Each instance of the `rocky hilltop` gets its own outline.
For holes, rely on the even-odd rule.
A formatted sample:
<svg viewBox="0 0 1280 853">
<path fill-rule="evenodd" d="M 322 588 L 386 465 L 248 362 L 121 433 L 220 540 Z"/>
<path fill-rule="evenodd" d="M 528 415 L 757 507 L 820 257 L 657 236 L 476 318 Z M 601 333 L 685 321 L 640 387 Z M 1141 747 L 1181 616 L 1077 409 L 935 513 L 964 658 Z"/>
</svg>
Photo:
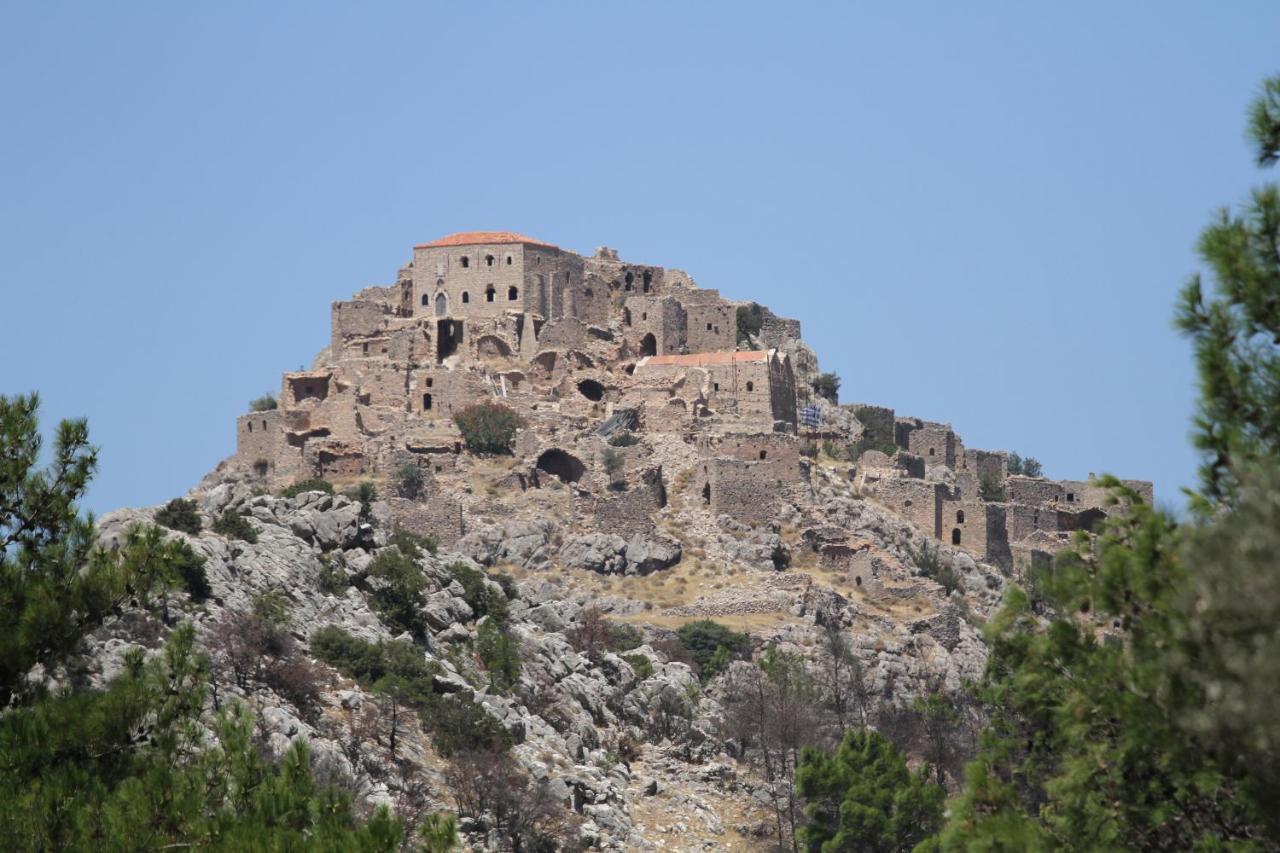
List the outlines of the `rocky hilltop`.
<svg viewBox="0 0 1280 853">
<path fill-rule="evenodd" d="M 472 231 L 420 245 L 394 281 L 333 305 L 332 341 L 308 370 L 284 374 L 280 391 L 237 419 L 237 451 L 191 492 L 197 532 L 172 532 L 205 559 L 208 591 L 173 602 L 194 620 L 213 659 L 220 702 L 236 695 L 256 710 L 263 745 L 278 754 L 296 737 L 310 739 L 319 763 L 366 803 L 388 802 L 404 813 L 455 812 L 469 846 L 501 848 L 519 827 L 562 845 L 617 849 L 768 849 L 795 812 L 789 778 L 768 760 L 767 707 L 750 703 L 764 659 L 786 654 L 810 673 L 802 717 L 814 741 L 829 742 L 850 724 L 875 724 L 953 785 L 974 712 L 959 699 L 986 663 L 981 628 L 1010 581 L 1107 513 L 1122 511 L 1094 481 L 1049 481 L 1006 452 L 969 449 L 947 424 L 899 416 L 886 406 L 838 404 L 838 379 L 821 371 L 796 322 L 700 287 L 683 271 L 623 262 L 608 248 L 587 258 L 517 233 Z M 95 679 L 110 676 L 131 647 L 158 647 L 165 629 L 142 617 L 118 621 L 97 636 Z M 483 447 L 467 417 L 498 408 L 510 416 L 505 447 Z M 930 729 L 916 699 L 952 696 L 946 747 Z M 99 521 L 108 542 L 161 509 L 112 512 Z M 476 780 L 511 794 L 507 802 L 484 797 Z M 1149 499 L 1150 483 L 1126 482 Z"/>
</svg>

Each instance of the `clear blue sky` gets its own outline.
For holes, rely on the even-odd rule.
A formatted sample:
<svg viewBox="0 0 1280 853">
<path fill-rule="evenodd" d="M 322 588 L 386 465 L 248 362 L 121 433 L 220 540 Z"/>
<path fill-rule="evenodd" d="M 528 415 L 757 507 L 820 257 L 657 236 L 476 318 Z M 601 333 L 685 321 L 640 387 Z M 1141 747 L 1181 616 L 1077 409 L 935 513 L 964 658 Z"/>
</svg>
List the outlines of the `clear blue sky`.
<svg viewBox="0 0 1280 853">
<path fill-rule="evenodd" d="M 160 502 L 183 492 L 234 449 L 234 416 L 327 343 L 330 301 L 393 278 L 415 242 L 462 229 L 515 229 L 585 253 L 607 243 L 631 260 L 680 267 L 733 298 L 753 298 L 803 322 L 804 336 L 843 380 L 842 397 L 953 423 L 968 445 L 1033 453 L 1053 477 L 1083 477 L 1090 471 L 1153 479 L 1166 499 L 1195 477 L 1187 436 L 1194 385 L 1188 346 L 1169 327 L 1175 291 L 1198 265 L 1191 246 L 1211 214 L 1265 178 L 1253 169 L 1243 137 L 1243 113 L 1262 76 L 1280 70 L 1280 4 L 1265 2 L 1141 4 L 851 3 L 248 4 L 7 2 L 0 27 L 0 288 L 0 394 L 39 389 L 46 419 L 85 414 L 103 457 L 89 503 L 95 510 Z"/>
</svg>

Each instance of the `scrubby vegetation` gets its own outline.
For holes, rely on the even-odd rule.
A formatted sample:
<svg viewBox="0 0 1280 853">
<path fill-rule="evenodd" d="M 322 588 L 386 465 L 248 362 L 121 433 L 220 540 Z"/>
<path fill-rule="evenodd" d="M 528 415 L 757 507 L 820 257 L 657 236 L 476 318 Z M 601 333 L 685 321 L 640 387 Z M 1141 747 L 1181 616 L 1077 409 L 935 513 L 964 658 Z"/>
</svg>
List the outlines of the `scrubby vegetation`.
<svg viewBox="0 0 1280 853">
<path fill-rule="evenodd" d="M 838 394 L 841 382 L 839 376 L 832 372 L 823 372 L 812 380 L 812 390 L 816 395 L 825 399 L 834 404 L 838 403 Z"/>
<path fill-rule="evenodd" d="M 1010 475 L 1021 475 L 1031 477 L 1043 477 L 1043 469 L 1041 463 L 1033 457 L 1023 457 L 1015 452 L 1010 452 L 1007 459 L 1007 470 Z"/>
<path fill-rule="evenodd" d="M 525 425 L 525 421 L 518 413 L 504 405 L 486 402 L 469 405 L 454 415 L 454 420 L 460 431 L 467 448 L 474 453 L 489 454 L 510 453 L 516 431 Z"/>
<path fill-rule="evenodd" d="M 294 498 L 306 492 L 316 491 L 328 494 L 334 494 L 334 488 L 329 481 L 319 478 L 313 478 L 300 481 L 285 488 L 281 493 L 281 497 L 288 498 Z"/>
<path fill-rule="evenodd" d="M 698 620 L 684 624 L 678 631 L 677 635 L 698 666 L 704 681 L 725 670 L 732 660 L 745 658 L 751 652 L 751 641 L 748 635 L 734 631 L 712 620 Z"/>
<path fill-rule="evenodd" d="M 396 470 L 392 478 L 392 485 L 393 493 L 399 497 L 411 500 L 416 500 L 422 495 L 425 484 L 425 478 L 420 467 L 414 463 L 405 463 Z"/>
<path fill-rule="evenodd" d="M 265 394 L 249 402 L 249 410 L 252 412 L 263 412 L 277 409 L 278 405 L 276 397 L 271 394 Z"/>
<path fill-rule="evenodd" d="M 736 313 L 736 338 L 739 345 L 747 344 L 760 333 L 763 323 L 763 311 L 759 304 L 753 302 L 748 305 L 738 307 Z"/>
<path fill-rule="evenodd" d="M 175 498 L 158 511 L 155 516 L 156 523 L 172 529 L 194 535 L 198 535 L 203 527 L 195 500 Z"/>
<path fill-rule="evenodd" d="M 246 516 L 232 510 L 227 510 L 213 523 L 212 531 L 229 539 L 238 539 L 252 544 L 257 542 L 257 532 Z"/>
</svg>

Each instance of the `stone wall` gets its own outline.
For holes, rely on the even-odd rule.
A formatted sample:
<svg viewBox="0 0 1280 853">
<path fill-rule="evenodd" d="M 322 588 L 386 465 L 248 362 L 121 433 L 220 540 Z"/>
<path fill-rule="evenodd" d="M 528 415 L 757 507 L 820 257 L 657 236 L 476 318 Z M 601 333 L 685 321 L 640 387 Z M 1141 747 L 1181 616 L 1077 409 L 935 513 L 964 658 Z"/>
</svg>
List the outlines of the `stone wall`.
<svg viewBox="0 0 1280 853">
<path fill-rule="evenodd" d="M 942 505 L 947 492 L 945 484 L 910 478 L 881 479 L 867 490 L 883 505 L 906 519 L 936 539 L 942 539 Z"/>
</svg>

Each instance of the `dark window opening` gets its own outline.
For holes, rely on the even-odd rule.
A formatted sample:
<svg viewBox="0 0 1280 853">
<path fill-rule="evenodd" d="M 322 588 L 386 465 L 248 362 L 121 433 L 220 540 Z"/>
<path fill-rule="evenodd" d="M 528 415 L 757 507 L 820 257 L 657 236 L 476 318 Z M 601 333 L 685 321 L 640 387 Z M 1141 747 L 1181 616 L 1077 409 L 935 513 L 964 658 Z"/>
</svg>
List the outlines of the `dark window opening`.
<svg viewBox="0 0 1280 853">
<path fill-rule="evenodd" d="M 485 294 L 486 298 L 486 302 L 493 303 L 495 300 L 496 289 L 491 285 L 486 288 Z"/>
<path fill-rule="evenodd" d="M 767 457 L 767 450 L 759 450 L 759 459 L 764 461 Z"/>
<path fill-rule="evenodd" d="M 460 260 L 461 265 L 464 269 L 469 267 L 469 257 L 463 256 Z"/>
<path fill-rule="evenodd" d="M 469 292 L 463 291 L 461 294 L 461 302 L 464 304 L 469 304 Z"/>
<path fill-rule="evenodd" d="M 589 400 L 595 402 L 599 402 L 603 398 L 605 390 L 604 386 L 598 381 L 590 379 L 583 379 L 577 383 L 577 388 L 580 393 Z"/>
<path fill-rule="evenodd" d="M 752 381 L 748 381 L 746 384 L 746 390 L 751 393 L 754 389 L 754 385 Z"/>
<path fill-rule="evenodd" d="M 430 388 L 433 387 L 433 378 L 427 378 L 426 381 L 426 387 Z"/>
<path fill-rule="evenodd" d="M 566 483 L 575 483 L 585 474 L 585 467 L 582 462 L 575 457 L 561 450 L 553 448 L 542 453 L 538 458 L 536 465 L 538 469 L 554 476 Z"/>
<path fill-rule="evenodd" d="M 709 483 L 706 483 L 702 490 L 702 496 L 704 504 L 710 504 L 711 500 L 711 488 Z"/>
<path fill-rule="evenodd" d="M 629 364 L 624 367 L 624 372 L 628 375 L 634 375 L 635 369 L 635 364 Z"/>
<path fill-rule="evenodd" d="M 713 383 L 713 387 L 714 391 L 718 392 L 720 389 L 720 385 L 717 381 L 717 383 Z"/>
<path fill-rule="evenodd" d="M 628 271 L 625 275 L 624 279 L 628 290 L 631 290 L 630 285 L 632 285 L 634 280 L 634 276 L 632 272 Z"/>
<path fill-rule="evenodd" d="M 930 449 L 929 447 L 929 451 L 928 455 L 933 456 L 935 455 L 935 449 L 931 447 Z"/>
<path fill-rule="evenodd" d="M 506 264 L 509 266 L 513 264 L 513 259 L 511 255 L 507 255 L 506 258 Z"/>
<path fill-rule="evenodd" d="M 656 337 L 651 332 L 642 338 L 640 347 L 642 356 L 655 356 L 657 351 Z"/>
<path fill-rule="evenodd" d="M 362 353 L 367 355 L 369 351 L 369 345 L 367 342 L 362 344 Z"/>
<path fill-rule="evenodd" d="M 492 267 L 495 259 L 492 255 L 485 255 L 486 266 Z"/>
<path fill-rule="evenodd" d="M 251 421 L 247 423 L 247 428 L 250 433 L 253 431 L 253 426 Z"/>
<path fill-rule="evenodd" d="M 1067 493 L 1066 497 L 1066 501 L 1069 502 L 1074 502 L 1074 493 Z"/>
<path fill-rule="evenodd" d="M 425 307 L 429 305 L 429 298 L 428 294 L 423 293 L 421 297 L 421 305 Z"/>
<path fill-rule="evenodd" d="M 706 325 L 706 329 L 707 331 L 711 331 L 713 327 L 712 323 L 708 322 Z"/>
<path fill-rule="evenodd" d="M 651 288 L 652 272 L 647 270 L 643 274 L 643 291 L 647 293 L 650 292 Z"/>
<path fill-rule="evenodd" d="M 429 393 L 423 395 L 423 410 L 426 411 L 431 410 L 432 406 L 432 395 Z"/>
<path fill-rule="evenodd" d="M 965 521 L 965 514 L 963 510 L 958 510 L 956 514 L 956 522 L 959 524 L 963 524 Z"/>
<path fill-rule="evenodd" d="M 855 576 L 855 585 L 859 587 L 861 587 L 862 583 L 862 579 L 860 575 L 859 576 Z"/>
<path fill-rule="evenodd" d="M 954 545 L 960 545 L 962 540 L 962 536 L 961 532 L 959 528 L 954 528 L 951 535 L 951 543 Z"/>
<path fill-rule="evenodd" d="M 910 499 L 908 499 L 904 501 L 904 507 L 910 507 L 913 505 L 913 501 Z"/>
<path fill-rule="evenodd" d="M 632 325 L 632 320 L 631 313 L 628 307 L 623 309 L 623 315 L 624 325 L 628 326 Z"/>
<path fill-rule="evenodd" d="M 508 301 L 516 301 L 518 298 L 518 290 L 516 286 L 512 286 L 508 288 Z"/>
<path fill-rule="evenodd" d="M 646 321 L 647 319 L 647 312 L 643 312 L 642 315 L 642 321 Z"/>
<path fill-rule="evenodd" d="M 462 321 L 440 320 L 437 323 L 437 362 L 441 362 L 456 353 L 463 336 L 463 325 Z"/>
<path fill-rule="evenodd" d="M 267 475 L 269 468 L 269 463 L 265 460 L 259 460 L 254 463 L 254 469 L 257 476 L 261 477 Z"/>
</svg>

